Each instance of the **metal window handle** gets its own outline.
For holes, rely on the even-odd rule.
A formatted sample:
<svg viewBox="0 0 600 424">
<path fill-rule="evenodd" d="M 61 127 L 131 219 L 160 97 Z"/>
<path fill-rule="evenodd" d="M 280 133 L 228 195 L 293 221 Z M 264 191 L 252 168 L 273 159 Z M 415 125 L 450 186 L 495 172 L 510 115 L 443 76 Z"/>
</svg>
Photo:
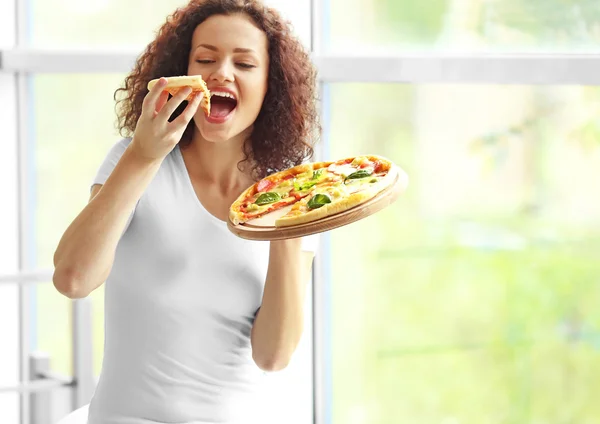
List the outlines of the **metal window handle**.
<svg viewBox="0 0 600 424">
<path fill-rule="evenodd" d="M 90 298 L 85 298 L 72 301 L 73 371 L 73 378 L 58 375 L 50 370 L 50 359 L 48 354 L 32 353 L 30 357 L 30 388 L 43 388 L 42 383 L 55 384 L 54 389 L 61 386 L 71 387 L 71 398 L 65 402 L 58 398 L 62 393 L 56 390 L 36 390 L 30 396 L 30 406 L 29 411 L 31 424 L 51 424 L 68 411 L 59 411 L 60 404 L 69 404 L 71 411 L 80 408 L 90 401 L 96 386 L 93 369 L 92 307 Z"/>
<path fill-rule="evenodd" d="M 93 370 L 92 302 L 90 298 L 85 298 L 72 301 L 73 377 L 65 377 L 50 370 L 50 355 L 43 352 L 30 352 L 28 341 L 28 310 L 22 311 L 21 333 L 21 353 L 25 356 L 22 360 L 22 380 L 19 384 L 7 386 L 0 386 L 0 393 L 19 393 L 21 397 L 21 424 L 42 424 L 53 423 L 64 415 L 89 403 L 96 387 L 96 381 Z M 36 284 L 50 281 L 53 274 L 49 271 L 34 271 L 30 272 L 21 272 L 15 275 L 0 275 L 0 284 L 16 284 L 24 288 L 30 284 Z M 27 291 L 20 295 L 27 298 Z M 66 392 L 68 398 L 63 397 Z"/>
<path fill-rule="evenodd" d="M 29 415 L 31 424 L 51 424 L 52 414 L 52 390 L 44 390 L 31 393 L 29 407 Z M 54 381 L 46 379 L 46 375 L 50 372 L 50 357 L 47 353 L 41 352 L 35 352 L 30 354 L 29 359 L 30 381 L 33 381 L 32 385 L 47 382 Z"/>
<path fill-rule="evenodd" d="M 95 380 L 93 370 L 92 308 L 89 298 L 72 301 L 73 368 L 73 378 L 64 377 L 51 371 L 50 366 L 50 358 L 48 354 L 41 352 L 35 352 L 30 355 L 30 382 L 19 388 L 21 392 L 30 393 L 29 415 L 31 424 L 51 424 L 63 415 L 65 411 L 57 411 L 60 393 L 54 389 L 61 387 L 71 387 L 71 399 L 66 403 L 71 405 L 71 411 L 81 407 L 90 402 L 95 388 Z"/>
<path fill-rule="evenodd" d="M 31 374 L 30 382 L 14 385 L 4 386 L 0 386 L 0 393 L 12 393 L 16 392 L 22 394 L 43 392 L 52 390 L 59 387 L 66 387 L 74 385 L 74 379 L 60 375 L 49 370 L 49 355 L 44 352 L 33 352 L 29 358 Z"/>
</svg>

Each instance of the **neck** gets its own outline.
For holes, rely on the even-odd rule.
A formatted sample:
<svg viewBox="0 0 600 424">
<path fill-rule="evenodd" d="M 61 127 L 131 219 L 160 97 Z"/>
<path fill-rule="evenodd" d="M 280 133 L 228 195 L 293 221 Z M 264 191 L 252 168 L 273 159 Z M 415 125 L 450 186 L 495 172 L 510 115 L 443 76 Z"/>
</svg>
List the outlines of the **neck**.
<svg viewBox="0 0 600 424">
<path fill-rule="evenodd" d="M 250 177 L 247 171 L 247 162 L 242 163 L 242 170 L 237 166 L 246 158 L 243 151 L 244 143 L 248 136 L 245 132 L 227 141 L 216 142 L 210 142 L 206 140 L 201 136 L 200 132 L 196 130 L 192 138 L 192 142 L 183 149 L 188 167 L 188 171 L 192 176 L 201 180 L 210 185 L 216 185 L 222 193 L 234 190 L 239 186 L 244 186 L 248 185 Z"/>
</svg>

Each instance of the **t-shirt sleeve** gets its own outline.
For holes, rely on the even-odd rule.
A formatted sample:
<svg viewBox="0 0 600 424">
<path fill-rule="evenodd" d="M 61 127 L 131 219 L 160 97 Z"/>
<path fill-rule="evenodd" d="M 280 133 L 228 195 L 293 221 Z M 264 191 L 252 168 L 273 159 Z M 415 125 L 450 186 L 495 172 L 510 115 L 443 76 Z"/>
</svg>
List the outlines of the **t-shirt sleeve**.
<svg viewBox="0 0 600 424">
<path fill-rule="evenodd" d="M 111 174 L 127 148 L 131 141 L 131 138 L 124 138 L 112 146 L 112 147 L 108 152 L 96 173 L 90 185 L 90 192 L 94 185 L 98 184 L 103 185 Z M 128 219 L 125 227 L 123 233 L 128 229 L 134 215 L 135 207 Z"/>
<path fill-rule="evenodd" d="M 118 162 L 127 148 L 131 141 L 131 138 L 125 138 L 114 144 L 107 154 L 105 158 L 98 169 L 96 174 L 91 183 L 90 189 L 91 191 L 92 186 L 98 184 L 103 185 L 106 181 L 116 166 Z"/>
</svg>

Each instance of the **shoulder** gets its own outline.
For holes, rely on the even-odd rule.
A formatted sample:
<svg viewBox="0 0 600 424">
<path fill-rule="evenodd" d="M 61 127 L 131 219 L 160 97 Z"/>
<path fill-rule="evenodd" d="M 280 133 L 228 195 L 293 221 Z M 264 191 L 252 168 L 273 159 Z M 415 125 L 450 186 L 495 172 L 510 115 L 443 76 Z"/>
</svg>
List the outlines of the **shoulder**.
<svg viewBox="0 0 600 424">
<path fill-rule="evenodd" d="M 126 138 L 123 138 L 118 141 L 112 146 L 111 151 L 119 152 L 122 154 L 127 148 L 130 144 L 132 140 L 131 136 Z"/>
</svg>

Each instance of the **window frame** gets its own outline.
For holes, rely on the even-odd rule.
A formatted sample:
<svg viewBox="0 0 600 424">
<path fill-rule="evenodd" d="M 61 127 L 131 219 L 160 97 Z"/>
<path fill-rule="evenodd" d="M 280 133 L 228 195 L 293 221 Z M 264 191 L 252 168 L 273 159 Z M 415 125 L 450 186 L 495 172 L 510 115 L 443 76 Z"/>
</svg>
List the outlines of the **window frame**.
<svg viewBox="0 0 600 424">
<path fill-rule="evenodd" d="M 319 83 L 393 83 L 416 84 L 499 84 L 530 85 L 578 85 L 595 86 L 600 84 L 600 54 L 580 55 L 555 54 L 551 55 L 424 55 L 370 56 L 366 55 L 342 56 L 312 52 L 311 57 L 317 69 Z M 89 51 L 62 49 L 52 51 L 26 48 L 0 49 L 0 72 L 17 73 L 97 73 L 128 72 L 135 61 L 137 53 L 133 51 Z"/>
</svg>

